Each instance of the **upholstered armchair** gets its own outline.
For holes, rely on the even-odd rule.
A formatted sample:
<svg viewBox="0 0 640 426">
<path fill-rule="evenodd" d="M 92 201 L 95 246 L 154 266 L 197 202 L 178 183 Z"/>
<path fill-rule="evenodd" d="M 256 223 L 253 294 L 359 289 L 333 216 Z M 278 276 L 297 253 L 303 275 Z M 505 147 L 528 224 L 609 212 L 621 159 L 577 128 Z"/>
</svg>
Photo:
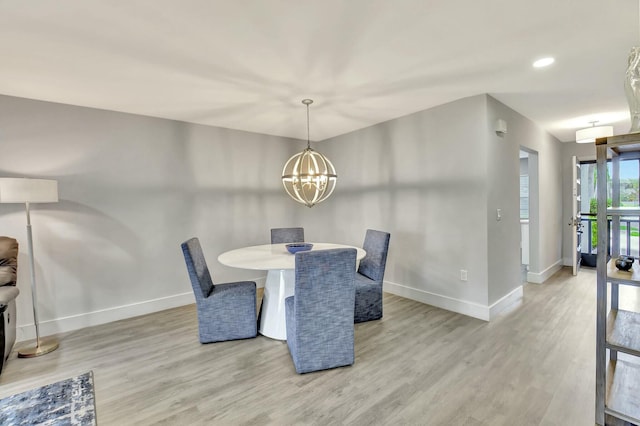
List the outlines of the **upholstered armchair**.
<svg viewBox="0 0 640 426">
<path fill-rule="evenodd" d="M 294 228 L 271 228 L 271 244 L 292 243 L 300 242 L 304 242 L 304 228 L 298 227 Z"/>
<path fill-rule="evenodd" d="M 17 270 L 18 242 L 14 238 L 6 237 L 0 237 L 0 316 L 3 318 L 0 326 L 0 353 L 3 357 L 0 361 L 0 373 L 11 352 L 16 339 L 16 301 L 19 291 L 16 286 L 17 280 Z"/>
<path fill-rule="evenodd" d="M 295 286 L 294 295 L 285 299 L 287 342 L 296 372 L 304 373 L 354 364 L 354 310 L 356 249 L 332 249 L 295 253 Z"/>
<path fill-rule="evenodd" d="M 215 284 L 213 282 L 198 238 L 192 238 L 181 245 L 189 276 L 195 296 L 199 328 L 199 338 L 201 343 L 207 343 L 256 337 L 257 333 L 256 310 L 256 282 L 249 281 Z"/>
<path fill-rule="evenodd" d="M 354 318 L 356 323 L 380 319 L 383 315 L 383 282 L 390 237 L 390 233 L 368 229 L 366 233 L 363 247 L 367 254 L 360 262 L 357 275 L 356 273 L 355 312 Z"/>
</svg>

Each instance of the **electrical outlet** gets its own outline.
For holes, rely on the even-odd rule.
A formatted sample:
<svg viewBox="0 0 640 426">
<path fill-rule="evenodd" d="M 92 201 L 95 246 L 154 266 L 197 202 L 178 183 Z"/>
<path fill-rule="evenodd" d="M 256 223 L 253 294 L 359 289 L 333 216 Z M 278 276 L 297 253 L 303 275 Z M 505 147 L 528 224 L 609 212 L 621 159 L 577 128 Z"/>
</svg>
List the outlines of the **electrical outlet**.
<svg viewBox="0 0 640 426">
<path fill-rule="evenodd" d="M 467 281 L 468 276 L 467 274 L 467 270 L 461 269 L 460 272 L 460 280 L 463 281 Z"/>
</svg>

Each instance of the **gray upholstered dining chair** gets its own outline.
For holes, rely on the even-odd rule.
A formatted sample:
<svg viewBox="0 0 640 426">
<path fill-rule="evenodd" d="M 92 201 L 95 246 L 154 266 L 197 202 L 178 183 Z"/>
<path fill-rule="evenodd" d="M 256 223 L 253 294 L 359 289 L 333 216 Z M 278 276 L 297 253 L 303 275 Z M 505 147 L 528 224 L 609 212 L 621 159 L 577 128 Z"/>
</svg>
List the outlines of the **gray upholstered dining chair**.
<svg viewBox="0 0 640 426">
<path fill-rule="evenodd" d="M 366 233 L 363 247 L 367 254 L 360 262 L 356 277 L 355 310 L 354 319 L 356 323 L 380 319 L 383 315 L 383 282 L 390 237 L 390 233 L 368 229 Z"/>
<path fill-rule="evenodd" d="M 293 228 L 271 228 L 271 244 L 292 243 L 300 242 L 304 242 L 304 228 L 300 227 Z"/>
<path fill-rule="evenodd" d="M 199 328 L 199 338 L 201 343 L 207 343 L 256 337 L 257 333 L 256 308 L 256 283 L 251 281 L 215 284 L 213 283 L 199 240 L 194 237 L 181 244 L 191 284 L 195 295 Z"/>
<path fill-rule="evenodd" d="M 356 249 L 349 248 L 301 252 L 295 254 L 295 286 L 294 295 L 285 299 L 287 342 L 296 372 L 304 373 L 354 364 L 354 310 Z"/>
</svg>

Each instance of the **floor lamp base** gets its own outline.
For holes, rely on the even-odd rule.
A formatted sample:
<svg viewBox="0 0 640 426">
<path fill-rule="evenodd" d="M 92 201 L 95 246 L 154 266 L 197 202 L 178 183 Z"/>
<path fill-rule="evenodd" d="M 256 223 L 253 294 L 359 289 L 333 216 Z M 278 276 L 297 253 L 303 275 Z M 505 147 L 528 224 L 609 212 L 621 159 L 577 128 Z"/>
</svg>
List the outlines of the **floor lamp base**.
<svg viewBox="0 0 640 426">
<path fill-rule="evenodd" d="M 31 358 L 40 356 L 51 352 L 57 349 L 59 345 L 57 341 L 51 340 L 47 341 L 45 340 L 41 340 L 39 345 L 35 347 L 22 350 L 18 351 L 18 358 Z"/>
</svg>

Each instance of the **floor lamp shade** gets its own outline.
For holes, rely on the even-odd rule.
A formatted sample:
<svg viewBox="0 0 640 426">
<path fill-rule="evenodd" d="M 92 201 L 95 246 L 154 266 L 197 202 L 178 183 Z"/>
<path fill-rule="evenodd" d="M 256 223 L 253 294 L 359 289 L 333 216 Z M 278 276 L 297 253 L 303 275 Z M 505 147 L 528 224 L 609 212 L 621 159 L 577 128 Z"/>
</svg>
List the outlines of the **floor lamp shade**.
<svg viewBox="0 0 640 426">
<path fill-rule="evenodd" d="M 57 180 L 21 178 L 0 178 L 0 203 L 24 203 L 25 205 L 27 224 L 27 236 L 30 266 L 31 280 L 31 286 L 33 313 L 36 336 L 36 346 L 19 351 L 18 356 L 24 358 L 36 357 L 50 352 L 58 348 L 58 342 L 53 340 L 45 341 L 40 339 L 35 269 L 32 233 L 30 218 L 30 203 L 43 203 L 58 202 L 58 187 Z"/>
<path fill-rule="evenodd" d="M 57 180 L 21 178 L 0 178 L 0 203 L 37 203 L 58 202 L 58 184 Z"/>
</svg>

